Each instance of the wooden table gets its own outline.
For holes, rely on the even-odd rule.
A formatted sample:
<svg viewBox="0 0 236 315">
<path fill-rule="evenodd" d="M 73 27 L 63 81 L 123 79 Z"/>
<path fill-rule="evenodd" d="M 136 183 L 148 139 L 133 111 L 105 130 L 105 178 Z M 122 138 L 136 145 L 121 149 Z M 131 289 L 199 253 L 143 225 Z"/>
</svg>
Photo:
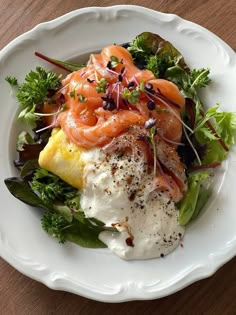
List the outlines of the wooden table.
<svg viewBox="0 0 236 315">
<path fill-rule="evenodd" d="M 157 300 L 128 302 L 119 304 L 109 304 L 92 301 L 69 293 L 51 290 L 39 283 L 24 276 L 15 270 L 0 258 L 0 315 L 53 314 L 104 314 L 194 314 L 236 314 L 236 257 L 219 270 L 211 278 L 200 281 L 168 297 Z M 39 23 L 53 19 L 72 10 L 88 6 L 103 6 L 116 5 L 125 3 L 114 0 L 103 0 L 99 1 L 87 0 L 78 1 L 74 0 L 35 0 L 0 0 L 0 49 L 16 37 L 32 28 Z M 143 5 L 162 12 L 173 13 L 204 26 L 215 33 L 236 50 L 236 0 L 147 0 L 125 1 L 126 4 Z"/>
</svg>

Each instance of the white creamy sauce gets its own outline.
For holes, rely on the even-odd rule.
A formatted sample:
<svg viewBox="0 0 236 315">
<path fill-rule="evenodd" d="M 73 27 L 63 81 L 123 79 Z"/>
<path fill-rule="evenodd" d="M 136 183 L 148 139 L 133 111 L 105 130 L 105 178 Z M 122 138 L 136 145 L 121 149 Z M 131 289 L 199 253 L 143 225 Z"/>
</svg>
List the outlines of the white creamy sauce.
<svg viewBox="0 0 236 315">
<path fill-rule="evenodd" d="M 116 226 L 119 232 L 104 231 L 100 233 L 99 237 L 108 247 L 112 251 L 123 259 L 148 259 L 162 256 L 167 254 L 178 246 L 184 233 L 184 228 L 178 224 L 178 211 L 172 201 L 163 193 L 158 192 L 152 188 L 152 182 L 153 174 L 143 174 L 140 163 L 125 157 L 120 158 L 115 155 L 108 158 L 101 150 L 97 149 L 89 152 L 83 153 L 81 157 L 86 163 L 84 171 L 84 185 L 81 195 L 81 206 L 87 217 L 94 217 L 102 221 L 108 226 Z"/>
</svg>

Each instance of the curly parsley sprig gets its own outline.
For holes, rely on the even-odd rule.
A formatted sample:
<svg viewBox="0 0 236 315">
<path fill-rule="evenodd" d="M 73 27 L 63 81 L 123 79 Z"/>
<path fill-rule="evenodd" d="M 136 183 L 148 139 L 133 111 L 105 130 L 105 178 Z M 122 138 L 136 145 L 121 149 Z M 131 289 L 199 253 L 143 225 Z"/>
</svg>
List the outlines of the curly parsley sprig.
<svg viewBox="0 0 236 315">
<path fill-rule="evenodd" d="M 26 75 L 24 83 L 19 86 L 18 90 L 16 95 L 22 109 L 19 115 L 19 117 L 31 125 L 35 125 L 35 123 L 38 118 L 34 113 L 37 105 L 42 103 L 48 100 L 48 95 L 49 91 L 58 89 L 61 84 L 60 80 L 60 76 L 53 72 L 48 72 L 41 67 L 37 67 L 35 71 L 31 71 Z"/>
<path fill-rule="evenodd" d="M 39 194 L 40 197 L 45 204 L 50 204 L 56 200 L 60 200 L 64 201 L 64 200 L 72 198 L 76 195 L 77 191 L 75 188 L 67 184 L 57 176 L 54 174 L 42 168 L 38 168 L 35 172 L 32 181 L 32 189 Z"/>
<path fill-rule="evenodd" d="M 18 81 L 16 77 L 11 76 L 8 76 L 4 79 L 11 85 L 9 86 L 13 87 L 18 85 Z"/>
<path fill-rule="evenodd" d="M 64 243 L 66 242 L 66 236 L 65 232 L 71 225 L 63 216 L 57 213 L 53 213 L 53 212 L 48 211 L 46 212 L 45 212 L 41 220 L 41 223 L 43 230 L 53 237 L 58 239 L 59 243 L 63 244 Z"/>
</svg>

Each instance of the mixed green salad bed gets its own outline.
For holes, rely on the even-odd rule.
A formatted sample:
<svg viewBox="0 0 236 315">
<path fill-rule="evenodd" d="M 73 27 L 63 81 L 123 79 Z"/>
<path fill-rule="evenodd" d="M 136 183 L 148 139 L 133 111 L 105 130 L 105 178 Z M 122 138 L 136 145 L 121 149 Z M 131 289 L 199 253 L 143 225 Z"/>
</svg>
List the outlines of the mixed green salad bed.
<svg viewBox="0 0 236 315">
<path fill-rule="evenodd" d="M 227 157 L 231 146 L 235 143 L 236 129 L 236 113 L 220 111 L 219 104 L 206 104 L 214 106 L 208 108 L 199 98 L 199 89 L 205 89 L 211 83 L 210 74 L 210 69 L 206 68 L 198 69 L 190 69 L 180 52 L 170 43 L 156 34 L 146 32 L 139 35 L 132 41 L 123 45 L 131 54 L 137 67 L 151 70 L 156 78 L 163 78 L 176 84 L 186 99 L 186 108 L 181 118 L 183 125 L 182 145 L 178 147 L 178 153 L 185 164 L 188 181 L 188 190 L 184 197 L 177 205 L 179 209 L 179 221 L 180 225 L 186 225 L 197 217 L 210 195 L 210 190 L 204 183 L 208 180 L 213 169 L 220 166 Z M 32 126 L 32 132 L 21 131 L 17 141 L 18 159 L 14 161 L 15 165 L 19 170 L 19 176 L 5 179 L 5 183 L 10 192 L 17 198 L 27 204 L 44 210 L 41 223 L 44 230 L 62 243 L 66 241 L 71 241 L 85 247 L 102 247 L 106 246 L 98 239 L 99 233 L 104 230 L 117 230 L 106 226 L 94 218 L 86 218 L 80 206 L 80 192 L 62 180 L 57 176 L 38 166 L 38 157 L 40 152 L 48 142 L 53 125 L 48 127 L 45 123 L 45 116 L 42 112 L 42 106 L 45 102 L 54 106 L 53 96 L 61 87 L 61 76 L 56 73 L 38 67 L 26 75 L 24 82 L 19 84 L 16 78 L 7 76 L 6 80 L 11 85 L 19 104 L 20 112 L 18 117 L 24 124 Z M 37 56 L 69 72 L 75 71 L 84 66 L 57 60 L 36 53 Z M 116 62 L 115 58 L 110 62 Z"/>
</svg>

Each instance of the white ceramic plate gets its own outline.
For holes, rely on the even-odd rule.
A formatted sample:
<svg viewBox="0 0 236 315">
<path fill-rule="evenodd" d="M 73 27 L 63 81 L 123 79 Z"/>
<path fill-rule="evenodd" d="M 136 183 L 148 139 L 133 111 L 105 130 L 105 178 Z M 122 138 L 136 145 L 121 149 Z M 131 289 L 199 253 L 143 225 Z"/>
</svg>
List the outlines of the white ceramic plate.
<svg viewBox="0 0 236 315">
<path fill-rule="evenodd" d="M 236 198 L 232 188 L 236 185 L 236 168 L 235 147 L 228 160 L 219 170 L 215 179 L 214 194 L 205 211 L 194 224 L 188 227 L 182 246 L 164 258 L 141 261 L 122 261 L 107 249 L 95 250 L 81 248 L 73 244 L 60 245 L 41 230 L 40 223 L 40 213 L 21 203 L 9 194 L 3 183 L 4 178 L 14 176 L 16 172 L 12 163 L 15 153 L 15 143 L 17 128 L 15 123 L 16 101 L 9 93 L 9 86 L 3 79 L 8 75 L 13 75 L 22 81 L 26 73 L 38 65 L 49 67 L 46 63 L 34 57 L 34 50 L 55 58 L 66 60 L 97 50 L 108 44 L 127 42 L 143 31 L 150 31 L 159 34 L 170 41 L 180 50 L 191 67 L 210 67 L 213 82 L 203 97 L 206 103 L 210 105 L 220 102 L 224 110 L 235 110 L 236 88 L 236 60 L 234 52 L 220 39 L 205 29 L 171 14 L 164 14 L 140 7 L 132 6 L 117 6 L 104 8 L 88 8 L 75 11 L 53 21 L 41 24 L 29 32 L 17 38 L 0 52 L 1 121 L 0 126 L 0 142 L 1 146 L 0 161 L 0 197 L 1 201 L 0 218 L 0 255 L 22 273 L 45 284 L 50 288 L 69 291 L 96 300 L 112 302 L 140 299 L 153 299 L 168 295 L 199 279 L 210 276 L 222 265 L 236 254 L 236 217 L 235 206 Z"/>
</svg>

